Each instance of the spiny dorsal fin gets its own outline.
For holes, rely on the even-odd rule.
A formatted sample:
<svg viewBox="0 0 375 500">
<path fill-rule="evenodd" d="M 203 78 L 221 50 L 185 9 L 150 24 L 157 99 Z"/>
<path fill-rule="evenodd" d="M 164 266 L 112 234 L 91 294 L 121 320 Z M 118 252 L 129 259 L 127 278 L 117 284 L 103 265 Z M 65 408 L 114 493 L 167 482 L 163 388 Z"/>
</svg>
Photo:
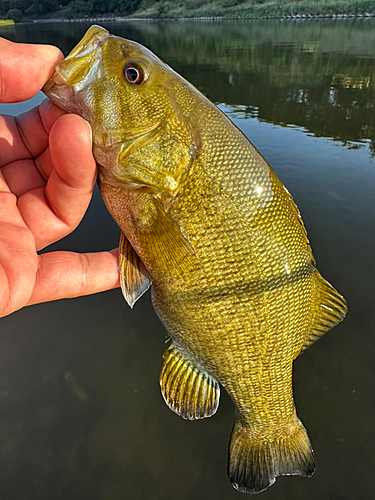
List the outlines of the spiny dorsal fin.
<svg viewBox="0 0 375 500">
<path fill-rule="evenodd" d="M 273 484 L 278 476 L 285 475 L 298 475 L 308 477 L 315 472 L 315 461 L 314 456 L 307 433 L 302 423 L 297 419 L 293 422 L 286 424 L 284 428 L 278 428 L 275 432 L 268 436 L 258 433 L 242 423 L 240 419 L 237 419 L 232 432 L 229 450 L 228 475 L 234 488 L 243 493 L 260 493 Z"/>
<path fill-rule="evenodd" d="M 344 319 L 347 311 L 347 304 L 345 298 L 337 292 L 333 286 L 318 273 L 317 278 L 319 282 L 319 299 L 311 330 L 304 342 L 301 352 L 305 351 L 308 348 L 327 332 Z"/>
<path fill-rule="evenodd" d="M 154 252 L 165 268 L 172 267 L 181 275 L 190 270 L 197 264 L 197 260 L 195 252 L 191 244 L 176 221 L 164 210 L 156 200 L 154 200 L 153 208 L 156 212 L 155 220 L 150 226 L 144 228 L 140 227 L 137 236 L 144 247 L 149 248 L 154 248 Z"/>
<path fill-rule="evenodd" d="M 143 263 L 123 233 L 121 233 L 119 248 L 119 264 L 120 282 L 123 295 L 130 307 L 133 308 L 134 303 L 148 290 L 152 282 L 146 269 Z"/>
<path fill-rule="evenodd" d="M 206 372 L 196 366 L 194 362 L 187 358 L 184 353 L 172 343 L 163 355 L 164 362 L 160 378 L 160 382 L 162 394 L 168 406 L 179 415 L 186 419 L 193 420 L 212 416 L 216 411 L 218 407 L 220 394 L 220 390 L 218 382 Z"/>
</svg>

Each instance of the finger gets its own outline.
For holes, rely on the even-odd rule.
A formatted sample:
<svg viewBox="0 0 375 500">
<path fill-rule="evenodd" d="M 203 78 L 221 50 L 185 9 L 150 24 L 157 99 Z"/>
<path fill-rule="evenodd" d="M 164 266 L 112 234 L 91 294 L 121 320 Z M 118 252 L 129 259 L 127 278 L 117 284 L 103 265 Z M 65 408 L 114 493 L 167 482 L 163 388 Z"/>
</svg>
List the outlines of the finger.
<svg viewBox="0 0 375 500">
<path fill-rule="evenodd" d="M 0 117 L 0 137 L 8 136 L 7 144 L 10 146 L 2 148 L 1 159 L 6 166 L 2 166 L 2 175 L 10 190 L 18 197 L 28 191 L 44 187 L 53 168 L 52 161 L 48 147 L 49 133 L 53 125 L 65 112 L 46 99 L 41 105 L 15 118 L 11 117 Z M 28 157 L 36 157 L 35 162 L 30 159 L 24 159 Z"/>
<path fill-rule="evenodd" d="M 54 252 L 43 254 L 39 256 L 39 267 L 34 291 L 31 296 L 28 305 L 49 301 L 92 294 L 119 287 L 119 276 L 117 267 L 118 255 L 118 249 L 111 252 L 107 252 L 80 254 L 69 252 Z"/>
<path fill-rule="evenodd" d="M 40 144 L 40 150 L 35 155 L 35 164 L 41 176 L 46 180 L 48 179 L 53 168 L 53 164 L 48 145 L 50 131 L 57 120 L 66 113 L 66 112 L 54 104 L 49 99 L 45 99 L 39 106 L 39 113 L 44 129 L 48 135 L 46 144 Z M 36 129 L 38 123 L 31 123 L 28 132 L 32 135 Z M 39 137 L 44 133 L 41 130 Z"/>
<path fill-rule="evenodd" d="M 7 164 L 16 160 L 22 159 L 31 158 L 31 155 L 24 143 L 20 134 L 15 117 L 9 116 L 0 116 L 0 141 L 1 146 L 0 163 L 0 168 Z"/>
<path fill-rule="evenodd" d="M 10 192 L 9 186 L 8 186 L 6 181 L 2 173 L 2 171 L 0 168 L 0 193 L 3 192 Z"/>
<path fill-rule="evenodd" d="M 67 113 L 64 110 L 53 103 L 49 99 L 45 99 L 39 106 L 39 111 L 40 115 L 44 128 L 47 132 L 49 134 L 52 128 L 55 123 L 62 115 Z"/>
<path fill-rule="evenodd" d="M 0 167 L 17 160 L 28 158 L 35 158 L 44 152 L 48 148 L 49 134 L 53 124 L 66 112 L 46 99 L 40 106 L 33 109 L 16 117 L 10 116 L 0 116 L 0 130 L 1 144 Z"/>
<path fill-rule="evenodd" d="M 27 192 L 18 198 L 17 205 L 24 222 L 34 236 L 36 249 L 38 251 L 60 239 L 72 232 L 72 228 L 59 218 L 46 196 L 45 188 L 39 188 Z"/>
<path fill-rule="evenodd" d="M 45 99 L 38 107 L 17 116 L 16 120 L 21 139 L 33 158 L 34 158 L 41 154 L 48 146 L 49 136 L 50 131 L 55 122 L 66 112 L 47 99 Z"/>
<path fill-rule="evenodd" d="M 53 74 L 56 64 L 62 60 L 64 56 L 57 47 L 46 45 L 38 45 L 14 43 L 0 37 L 0 102 L 16 102 L 26 100 L 30 98 L 36 94 Z"/>
<path fill-rule="evenodd" d="M 97 166 L 92 154 L 92 146 L 91 129 L 88 123 L 79 116 L 67 114 L 61 117 L 52 128 L 50 135 L 50 152 L 54 168 L 47 183 L 46 195 L 55 212 L 63 222 L 72 228 L 76 227 L 82 218 L 89 204 L 95 184 L 97 175 Z"/>
<path fill-rule="evenodd" d="M 50 136 L 50 154 L 54 166 L 45 189 L 37 189 L 23 194 L 18 200 L 18 207 L 26 224 L 35 235 L 37 248 L 39 250 L 70 233 L 80 222 L 90 202 L 96 179 L 96 164 L 91 152 L 91 131 L 89 125 L 81 118 L 75 115 L 63 115 L 52 128 Z"/>
<path fill-rule="evenodd" d="M 15 195 L 8 191 L 0 191 L 0 221 L 3 223 L 19 226 L 25 227 L 25 225 L 21 215 L 17 207 L 17 199 Z M 0 231 L 0 237 L 5 237 L 6 233 Z"/>
<path fill-rule="evenodd" d="M 3 167 L 1 170 L 3 177 L 9 189 L 17 198 L 29 191 L 44 187 L 46 183 L 44 179 L 40 174 L 34 163 L 30 158 L 25 160 L 19 160 L 11 163 Z"/>
<path fill-rule="evenodd" d="M 46 182 L 50 176 L 51 173 L 53 169 L 53 165 L 49 147 L 46 150 L 34 160 L 35 166 L 42 177 Z"/>
<path fill-rule="evenodd" d="M 27 302 L 33 290 L 38 263 L 37 255 L 35 251 L 35 241 L 33 236 L 25 226 L 16 206 L 16 198 L 12 193 L 1 192 L 0 197 L 0 305 L 0 316 L 8 314 L 24 306 Z"/>
</svg>

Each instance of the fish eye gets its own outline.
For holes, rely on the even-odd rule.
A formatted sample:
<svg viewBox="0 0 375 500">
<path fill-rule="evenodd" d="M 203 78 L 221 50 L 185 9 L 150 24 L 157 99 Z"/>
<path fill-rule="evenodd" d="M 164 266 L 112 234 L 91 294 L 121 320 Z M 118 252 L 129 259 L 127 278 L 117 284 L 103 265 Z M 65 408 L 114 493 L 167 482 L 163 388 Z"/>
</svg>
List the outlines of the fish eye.
<svg viewBox="0 0 375 500">
<path fill-rule="evenodd" d="M 129 83 L 133 84 L 138 85 L 144 82 L 146 78 L 144 77 L 146 76 L 144 71 L 140 64 L 133 62 L 128 62 L 124 67 L 123 73 L 124 73 L 125 78 Z"/>
</svg>

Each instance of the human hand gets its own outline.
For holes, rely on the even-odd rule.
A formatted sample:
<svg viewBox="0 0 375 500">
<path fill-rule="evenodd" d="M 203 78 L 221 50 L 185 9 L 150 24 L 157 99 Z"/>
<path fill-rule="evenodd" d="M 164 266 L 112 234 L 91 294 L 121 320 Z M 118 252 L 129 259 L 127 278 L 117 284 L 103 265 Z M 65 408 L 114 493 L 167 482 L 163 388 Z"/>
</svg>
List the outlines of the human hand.
<svg viewBox="0 0 375 500">
<path fill-rule="evenodd" d="M 87 122 L 77 115 L 67 114 L 49 101 L 44 101 L 40 106 L 16 117 L 0 116 L 0 317 L 10 314 L 26 305 L 95 293 L 119 286 L 117 263 L 117 251 L 83 254 L 68 252 L 52 252 L 38 255 L 38 251 L 62 238 L 73 231 L 81 220 L 90 202 L 96 179 L 96 166 L 91 149 L 91 131 Z M 56 64 L 63 59 L 63 55 L 56 47 L 13 43 L 0 38 L 0 102 L 15 102 L 25 100 L 35 95 L 52 75 Z"/>
</svg>

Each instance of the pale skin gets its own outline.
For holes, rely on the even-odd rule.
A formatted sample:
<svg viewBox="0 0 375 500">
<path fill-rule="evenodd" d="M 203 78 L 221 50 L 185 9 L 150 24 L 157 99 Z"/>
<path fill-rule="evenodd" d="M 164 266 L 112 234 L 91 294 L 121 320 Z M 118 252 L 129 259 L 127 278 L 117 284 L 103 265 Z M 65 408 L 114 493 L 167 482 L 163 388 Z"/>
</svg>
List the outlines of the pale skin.
<svg viewBox="0 0 375 500">
<path fill-rule="evenodd" d="M 97 175 L 96 165 L 92 154 L 91 131 L 87 122 L 77 115 L 68 114 L 46 100 L 38 107 L 17 117 L 0 116 L 0 317 L 5 316 L 28 305 L 65 298 L 91 294 L 118 287 L 119 281 L 117 266 L 118 251 L 81 254 L 63 251 L 38 254 L 40 250 L 68 235 L 78 226 L 90 202 Z M 18 44 L 0 38 L 0 102 L 7 103 L 22 101 L 30 98 L 38 92 L 52 75 L 56 64 L 63 59 L 63 55 L 56 47 L 44 45 Z"/>
</svg>

